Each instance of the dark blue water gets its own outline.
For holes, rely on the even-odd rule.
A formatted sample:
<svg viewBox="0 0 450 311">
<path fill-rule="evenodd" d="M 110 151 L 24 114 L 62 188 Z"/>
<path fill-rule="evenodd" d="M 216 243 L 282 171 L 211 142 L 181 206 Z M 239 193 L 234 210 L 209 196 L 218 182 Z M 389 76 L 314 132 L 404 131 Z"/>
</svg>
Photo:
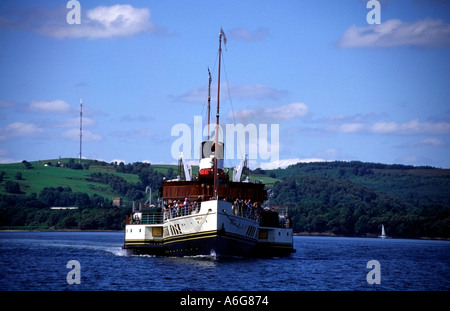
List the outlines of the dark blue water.
<svg viewBox="0 0 450 311">
<path fill-rule="evenodd" d="M 417 290 L 450 291 L 450 241 L 441 241 L 394 239 L 343 238 L 335 237 L 294 237 L 297 252 L 286 258 L 254 259 L 243 258 L 220 260 L 214 260 L 208 257 L 180 258 L 141 256 L 129 256 L 121 248 L 123 241 L 123 233 L 115 232 L 0 232 L 0 290 L 47 290 L 51 291 L 70 290 L 115 290 L 214 291 L 230 290 L 235 291 L 284 291 L 323 290 L 327 291 L 348 290 L 397 290 L 402 291 Z M 381 284 L 368 284 L 366 276 L 372 269 L 366 267 L 369 260 L 377 260 L 380 264 Z M 66 276 L 73 269 L 65 267 L 70 260 L 77 260 L 81 266 L 79 272 L 81 284 L 68 284 Z"/>
</svg>

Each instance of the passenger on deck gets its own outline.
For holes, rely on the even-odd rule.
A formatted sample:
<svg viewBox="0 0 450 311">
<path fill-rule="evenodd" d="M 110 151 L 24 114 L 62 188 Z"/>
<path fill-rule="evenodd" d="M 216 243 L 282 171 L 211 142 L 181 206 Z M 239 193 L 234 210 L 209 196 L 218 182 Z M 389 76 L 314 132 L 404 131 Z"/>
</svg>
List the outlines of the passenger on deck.
<svg viewBox="0 0 450 311">
<path fill-rule="evenodd" d="M 177 217 L 176 213 L 176 209 L 175 205 L 172 205 L 171 208 L 171 218 L 173 218 Z"/>
<path fill-rule="evenodd" d="M 197 201 L 194 201 L 190 208 L 191 208 L 191 214 L 198 213 L 198 208 L 199 204 L 198 206 Z"/>
<path fill-rule="evenodd" d="M 252 214 L 253 204 L 252 205 L 250 198 L 247 202 L 246 212 L 246 216 L 247 218 L 251 218 Z"/>
<path fill-rule="evenodd" d="M 175 207 L 176 209 L 176 217 L 177 217 L 181 216 L 181 202 L 179 199 L 176 203 Z"/>
<path fill-rule="evenodd" d="M 189 215 L 189 203 L 187 198 L 185 198 L 183 205 L 183 214 L 184 216 Z"/>
</svg>

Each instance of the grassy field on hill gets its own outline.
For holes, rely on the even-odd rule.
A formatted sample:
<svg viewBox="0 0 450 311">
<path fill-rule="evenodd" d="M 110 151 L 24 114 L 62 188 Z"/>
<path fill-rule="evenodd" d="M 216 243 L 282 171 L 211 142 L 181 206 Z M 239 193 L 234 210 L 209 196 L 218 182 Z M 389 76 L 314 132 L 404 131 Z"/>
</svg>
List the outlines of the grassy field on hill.
<svg viewBox="0 0 450 311">
<path fill-rule="evenodd" d="M 100 196 L 113 198 L 118 195 L 114 191 L 104 185 L 99 183 L 85 181 L 92 172 L 102 172 L 119 176 L 131 183 L 138 183 L 139 177 L 134 174 L 117 173 L 113 165 L 101 165 L 89 164 L 89 170 L 73 169 L 66 167 L 56 167 L 57 161 L 48 160 L 46 161 L 38 161 L 28 162 L 32 166 L 27 166 L 22 163 L 4 164 L 0 164 L 0 173 L 4 171 L 3 180 L 3 185 L 7 180 L 17 182 L 20 186 L 21 193 L 28 194 L 34 193 L 38 194 L 46 187 L 70 187 L 73 192 L 81 192 L 86 193 L 90 196 L 96 194 Z M 0 193 L 6 194 L 5 187 L 0 187 Z M 94 161 L 83 160 L 81 165 L 90 163 Z M 68 163 L 70 159 L 61 159 L 61 163 Z M 45 165 L 48 163 L 55 163 L 51 166 Z"/>
<path fill-rule="evenodd" d="M 28 162 L 22 163 L 0 164 L 0 172 L 3 176 L 2 181 L 4 186 L 6 181 L 12 181 L 17 182 L 20 186 L 20 190 L 23 194 L 40 193 L 45 187 L 70 187 L 73 192 L 81 192 L 86 193 L 90 196 L 94 194 L 107 197 L 111 197 L 119 196 L 119 194 L 102 183 L 95 182 L 87 180 L 92 173 L 97 172 L 109 174 L 124 178 L 127 182 L 137 184 L 140 180 L 137 174 L 117 172 L 119 164 L 101 162 L 93 160 L 82 160 L 81 165 L 85 169 L 73 169 L 68 166 L 70 162 L 77 164 L 77 159 L 63 159 L 59 160 L 45 160 Z M 173 174 L 177 173 L 178 167 L 174 165 L 155 164 L 157 165 L 151 165 L 152 169 L 165 176 L 170 176 L 174 178 Z M 266 176 L 262 174 L 252 173 L 249 180 L 262 180 L 267 186 L 271 187 L 279 179 Z M 193 175 L 198 175 L 198 166 L 193 166 L 192 171 Z M 0 194 L 7 194 L 5 187 L 0 186 Z M 63 164 L 63 167 L 57 166 L 59 161 Z"/>
</svg>

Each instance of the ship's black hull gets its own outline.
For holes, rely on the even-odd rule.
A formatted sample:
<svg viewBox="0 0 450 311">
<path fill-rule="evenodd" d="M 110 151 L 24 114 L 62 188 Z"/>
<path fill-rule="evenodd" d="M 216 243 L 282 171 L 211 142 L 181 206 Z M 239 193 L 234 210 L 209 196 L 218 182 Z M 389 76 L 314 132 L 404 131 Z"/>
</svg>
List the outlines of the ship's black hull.
<svg viewBox="0 0 450 311">
<path fill-rule="evenodd" d="M 216 257 L 251 256 L 256 244 L 256 240 L 241 236 L 223 232 L 219 231 L 205 233 L 186 236 L 180 236 L 157 243 L 153 242 L 149 243 L 133 244 L 131 243 L 123 245 L 125 249 L 132 254 L 143 254 L 161 256 L 212 256 Z"/>
<path fill-rule="evenodd" d="M 257 243 L 254 248 L 252 252 L 251 256 L 256 257 L 284 257 L 296 252 L 296 250 L 291 246 L 293 245 L 282 245 L 263 243 Z"/>
</svg>

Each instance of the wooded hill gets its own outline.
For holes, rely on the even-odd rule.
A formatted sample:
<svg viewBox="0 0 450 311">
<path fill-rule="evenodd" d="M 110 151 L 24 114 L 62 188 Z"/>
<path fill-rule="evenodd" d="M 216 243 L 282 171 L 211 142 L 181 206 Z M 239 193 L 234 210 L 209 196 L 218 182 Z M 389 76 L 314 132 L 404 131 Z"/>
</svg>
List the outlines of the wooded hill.
<svg viewBox="0 0 450 311">
<path fill-rule="evenodd" d="M 381 224 L 385 225 L 387 234 L 393 237 L 450 237 L 450 170 L 433 168 L 358 162 L 337 162 L 298 163 L 289 167 L 268 172 L 272 176 L 283 180 L 274 184 L 272 199 L 272 203 L 288 205 L 297 232 L 326 232 L 338 235 L 353 236 L 375 236 L 381 233 Z"/>
<path fill-rule="evenodd" d="M 332 162 L 299 163 L 285 169 L 265 170 L 257 169 L 249 172 L 250 180 L 262 180 L 270 189 L 270 204 L 288 206 L 295 232 L 312 233 L 324 233 L 349 236 L 375 236 L 380 233 L 381 224 L 385 225 L 387 234 L 393 237 L 435 237 L 450 238 L 450 170 L 430 167 L 420 167 L 374 163 L 336 161 Z M 178 173 L 177 166 L 163 165 L 153 165 L 146 163 L 108 163 L 92 160 L 83 160 L 80 165 L 76 159 L 62 159 L 60 164 L 54 160 L 0 165 L 0 228 L 45 229 L 123 229 L 125 214 L 131 210 L 131 201 L 144 202 L 148 195 L 144 192 L 147 186 L 152 187 L 152 202 L 156 202 L 162 178 L 175 178 Z M 112 198 L 121 196 L 125 202 L 123 208 L 112 207 Z M 50 206 L 78 206 L 79 210 L 49 210 Z"/>
</svg>

